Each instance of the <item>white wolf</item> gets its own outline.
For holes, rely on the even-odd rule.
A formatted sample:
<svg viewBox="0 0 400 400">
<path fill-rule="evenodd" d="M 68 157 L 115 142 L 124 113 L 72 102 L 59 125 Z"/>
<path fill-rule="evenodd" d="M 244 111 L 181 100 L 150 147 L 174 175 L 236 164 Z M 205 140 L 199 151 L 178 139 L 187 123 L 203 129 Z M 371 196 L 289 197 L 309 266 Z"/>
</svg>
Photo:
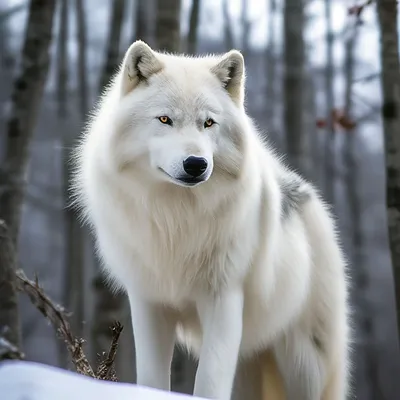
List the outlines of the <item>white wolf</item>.
<svg viewBox="0 0 400 400">
<path fill-rule="evenodd" d="M 86 216 L 94 228 L 100 253 L 111 276 L 126 289 L 130 303 L 136 348 L 138 384 L 170 390 L 170 364 L 176 337 L 200 358 L 193 391 L 196 396 L 224 400 L 230 399 L 237 366 L 255 359 L 261 371 L 276 371 L 268 374 L 267 389 L 279 385 L 288 400 L 344 400 L 348 391 L 348 313 L 345 265 L 330 214 L 314 188 L 288 169 L 267 145 L 263 144 L 244 107 L 245 63 L 240 52 L 233 50 L 224 55 L 195 58 L 157 53 L 140 40 L 128 49 L 119 71 L 102 97 L 77 152 L 76 193 Z M 247 392 L 245 399 L 256 399 Z"/>
</svg>

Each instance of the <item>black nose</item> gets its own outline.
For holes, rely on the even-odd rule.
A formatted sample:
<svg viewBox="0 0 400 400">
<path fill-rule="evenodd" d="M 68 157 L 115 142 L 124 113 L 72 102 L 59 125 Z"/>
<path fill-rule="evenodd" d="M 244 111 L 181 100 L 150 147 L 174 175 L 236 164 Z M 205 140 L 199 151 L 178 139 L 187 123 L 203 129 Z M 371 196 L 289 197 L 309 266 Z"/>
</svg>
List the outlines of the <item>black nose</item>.
<svg viewBox="0 0 400 400">
<path fill-rule="evenodd" d="M 193 177 L 198 177 L 206 171 L 207 167 L 208 164 L 206 159 L 202 157 L 190 156 L 188 158 L 183 161 L 183 167 L 186 173 L 187 173 Z"/>
</svg>

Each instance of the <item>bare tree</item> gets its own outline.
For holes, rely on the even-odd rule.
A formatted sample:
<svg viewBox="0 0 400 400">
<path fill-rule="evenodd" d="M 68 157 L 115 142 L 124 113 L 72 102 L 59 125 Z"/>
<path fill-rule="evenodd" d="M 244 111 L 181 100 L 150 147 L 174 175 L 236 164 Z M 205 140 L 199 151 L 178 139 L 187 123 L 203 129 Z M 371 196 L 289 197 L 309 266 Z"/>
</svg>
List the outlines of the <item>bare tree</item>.
<svg viewBox="0 0 400 400">
<path fill-rule="evenodd" d="M 345 170 L 346 202 L 349 207 L 349 224 L 345 227 L 349 235 L 348 245 L 348 255 L 352 269 L 352 280 L 354 284 L 352 293 L 353 301 L 357 311 L 354 315 L 358 340 L 356 344 L 355 379 L 357 393 L 367 392 L 371 394 L 372 398 L 380 398 L 379 379 L 377 368 L 377 359 L 376 346 L 374 342 L 374 324 L 367 293 L 368 289 L 368 274 L 366 270 L 362 252 L 363 240 L 363 233 L 361 209 L 361 200 L 359 194 L 359 167 L 356 157 L 357 153 L 357 129 L 352 126 L 345 131 L 344 156 Z M 345 100 L 344 115 L 349 121 L 353 119 L 353 110 L 352 103 L 353 85 L 355 78 L 355 51 L 357 44 L 360 22 L 360 18 L 356 17 L 349 24 L 345 46 L 345 61 L 344 65 L 345 87 Z"/>
<path fill-rule="evenodd" d="M 49 50 L 51 42 L 55 4 L 55 0 L 30 0 L 29 13 L 22 54 L 21 69 L 15 81 L 11 99 L 11 111 L 7 126 L 6 139 L 5 157 L 0 169 L 0 218 L 5 221 L 10 231 L 11 238 L 16 246 L 17 241 L 21 214 L 21 208 L 25 189 L 26 169 L 29 157 L 29 147 L 34 130 L 50 63 Z"/>
<path fill-rule="evenodd" d="M 304 4 L 303 0 L 286 0 L 284 10 L 284 40 L 285 44 L 284 51 L 284 121 L 286 140 L 287 152 L 291 165 L 297 170 L 304 173 L 306 172 L 306 157 L 307 137 L 304 130 L 303 109 L 304 75 L 305 49 L 303 34 L 304 26 Z"/>
<path fill-rule="evenodd" d="M 224 29 L 224 38 L 225 48 L 229 50 L 233 49 L 235 45 L 231 20 L 229 13 L 228 0 L 223 0 L 223 4 L 222 5 L 223 9 Z"/>
<path fill-rule="evenodd" d="M 101 93 L 104 87 L 109 83 L 110 79 L 115 72 L 119 64 L 120 59 L 119 54 L 121 30 L 123 20 L 125 5 L 125 0 L 115 0 L 112 4 L 111 15 L 109 24 L 110 28 L 106 48 L 107 53 L 104 65 L 102 70 L 99 88 L 99 92 Z"/>
<path fill-rule="evenodd" d="M 331 5 L 331 0 L 325 0 L 326 41 L 326 64 L 325 81 L 326 115 L 326 123 L 327 127 L 325 141 L 325 150 L 324 154 L 325 162 L 325 189 L 324 193 L 327 200 L 333 205 L 335 201 L 334 192 L 336 174 L 335 155 L 335 128 L 333 116 L 334 108 L 334 63 L 333 54 L 334 36 L 332 24 Z"/>
<path fill-rule="evenodd" d="M 58 52 L 57 86 L 58 114 L 60 118 L 66 118 L 68 110 L 67 96 L 68 74 L 68 54 L 67 49 L 69 33 L 68 32 L 68 0 L 60 0 L 60 24 L 57 47 Z"/>
<path fill-rule="evenodd" d="M 104 275 L 102 273 L 99 261 L 96 258 L 96 269 L 93 281 L 94 297 L 94 306 L 91 329 L 91 348 L 93 359 L 96 359 L 106 347 L 112 338 L 112 332 L 110 328 L 115 320 L 121 320 L 121 314 L 124 304 L 124 296 L 120 293 L 112 293 L 110 288 L 106 284 Z M 100 80 L 99 93 L 108 84 L 119 63 L 119 52 L 122 22 L 124 14 L 125 0 L 117 0 L 112 3 L 112 8 L 109 33 L 106 48 L 106 52 L 103 69 Z"/>
<path fill-rule="evenodd" d="M 400 331 L 400 133 L 400 72 L 398 44 L 398 9 L 396 0 L 377 0 L 377 5 L 381 43 L 382 83 L 383 103 L 382 112 L 386 152 L 387 194 L 387 206 L 390 247 L 391 251 L 393 272 L 396 295 L 398 334 Z"/>
<path fill-rule="evenodd" d="M 270 129 L 275 136 L 276 132 L 275 118 L 276 110 L 276 74 L 277 70 L 275 42 L 275 28 L 274 19 L 275 21 L 277 7 L 276 0 L 268 0 L 269 5 L 268 32 L 268 38 L 266 54 L 266 61 L 267 67 L 266 74 L 267 78 L 266 97 L 266 104 L 267 122 Z"/>
<path fill-rule="evenodd" d="M 135 40 L 139 40 L 148 41 L 147 17 L 146 8 L 146 3 L 142 0 L 136 0 L 134 8 L 134 28 L 131 42 L 133 43 Z"/>
<path fill-rule="evenodd" d="M 241 5 L 241 19 L 242 41 L 242 53 L 244 57 L 246 57 L 249 51 L 249 39 L 251 24 L 248 14 L 248 9 L 249 7 L 248 0 L 242 0 Z"/>
<path fill-rule="evenodd" d="M 77 31 L 78 49 L 78 74 L 79 88 L 80 110 L 83 121 L 86 118 L 89 107 L 89 99 L 87 79 L 86 80 L 87 72 L 87 31 L 85 13 L 84 4 L 84 0 L 75 0 L 76 4 Z"/>
<path fill-rule="evenodd" d="M 350 257 L 355 270 L 359 270 L 362 266 L 361 252 L 362 240 L 361 213 L 358 195 L 358 167 L 356 157 L 357 151 L 356 144 L 356 131 L 354 128 L 346 130 L 344 149 L 344 158 L 346 171 L 345 180 L 346 185 L 347 203 L 349 205 L 351 218 L 351 238 L 350 242 L 352 247 Z M 345 63 L 344 67 L 345 83 L 345 101 L 344 114 L 347 118 L 352 119 L 352 98 L 355 64 L 354 54 L 356 46 L 358 34 L 359 22 L 357 18 L 350 26 L 345 46 Z"/>
<path fill-rule="evenodd" d="M 68 110 L 67 91 L 69 78 L 68 61 L 68 45 L 67 47 L 69 36 L 69 13 L 68 0 L 61 0 L 59 3 L 59 27 L 57 49 L 57 84 L 56 88 L 57 92 L 57 100 L 58 116 L 61 122 L 62 141 L 66 134 L 70 135 L 66 122 L 68 114 Z M 59 358 L 60 366 L 67 367 L 67 361 L 68 359 L 67 350 L 63 342 L 58 342 Z M 69 193 L 66 190 L 66 199 Z M 68 152 L 68 147 L 64 151 Z M 68 143 L 63 144 L 68 146 Z M 66 265 L 65 268 L 69 268 Z"/>
<path fill-rule="evenodd" d="M 181 0 L 157 0 L 156 19 L 156 38 L 157 48 L 160 50 L 170 52 L 179 52 L 180 48 L 180 22 Z"/>
<path fill-rule="evenodd" d="M 9 234 L 8 230 L 4 221 L 0 220 L 0 306 L 0 342 L 6 340 L 18 349 L 20 348 L 20 330 L 18 304 L 16 277 L 15 273 L 17 265 L 15 250 Z M 4 358 L 2 346 L 0 343 L 0 360 Z"/>
<path fill-rule="evenodd" d="M 65 298 L 64 302 L 73 313 L 72 324 L 75 331 L 79 337 L 83 337 L 84 305 L 84 284 L 85 280 L 84 267 L 84 255 L 86 240 L 86 236 L 78 220 L 78 216 L 76 210 L 70 207 L 69 200 L 69 189 L 72 176 L 71 153 L 76 135 L 68 131 L 64 133 L 64 196 L 66 204 L 65 211 L 65 233 L 66 247 L 65 252 L 66 256 L 65 263 L 66 274 L 65 285 Z M 78 78 L 79 110 L 83 121 L 87 115 L 89 102 L 88 95 L 88 87 L 86 77 L 87 69 L 86 54 L 87 56 L 86 41 L 86 26 L 84 6 L 84 0 L 75 0 L 75 7 L 77 27 L 78 53 Z"/>
<path fill-rule="evenodd" d="M 189 26 L 189 30 L 187 40 L 187 52 L 190 54 L 195 54 L 197 50 L 198 27 L 199 23 L 200 9 L 200 0 L 192 0 L 192 4 L 191 8 Z"/>
<path fill-rule="evenodd" d="M 156 41 L 158 50 L 163 50 L 169 52 L 178 52 L 180 48 L 180 14 L 181 0 L 157 0 Z M 194 367 L 183 350 L 176 348 L 172 362 L 171 371 L 171 387 L 173 391 L 184 392 L 190 392 L 193 387 Z"/>
</svg>

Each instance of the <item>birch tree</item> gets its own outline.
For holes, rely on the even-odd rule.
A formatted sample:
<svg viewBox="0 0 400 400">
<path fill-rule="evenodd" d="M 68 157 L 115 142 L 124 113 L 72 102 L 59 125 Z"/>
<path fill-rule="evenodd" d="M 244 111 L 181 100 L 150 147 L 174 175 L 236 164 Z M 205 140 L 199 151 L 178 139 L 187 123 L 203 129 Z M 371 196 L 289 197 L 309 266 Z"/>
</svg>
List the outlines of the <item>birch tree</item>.
<svg viewBox="0 0 400 400">
<path fill-rule="evenodd" d="M 381 52 L 381 81 L 383 100 L 382 111 L 386 156 L 386 171 L 387 187 L 386 194 L 389 237 L 396 297 L 398 332 L 400 332 L 400 72 L 398 44 L 398 8 L 396 0 L 377 0 L 377 6 L 380 32 Z"/>
</svg>

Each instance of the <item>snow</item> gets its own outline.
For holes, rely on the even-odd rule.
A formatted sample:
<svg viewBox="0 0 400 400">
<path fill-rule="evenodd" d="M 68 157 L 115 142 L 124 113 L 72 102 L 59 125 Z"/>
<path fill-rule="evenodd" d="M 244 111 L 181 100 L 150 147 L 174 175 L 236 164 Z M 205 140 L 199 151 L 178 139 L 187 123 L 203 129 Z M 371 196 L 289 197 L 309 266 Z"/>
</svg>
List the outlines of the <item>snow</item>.
<svg viewBox="0 0 400 400">
<path fill-rule="evenodd" d="M 74 372 L 68 371 L 38 363 L 22 361 L 8 361 L 0 364 L 0 391 L 2 399 L 13 400 L 72 400 L 110 400 L 114 399 L 123 400 L 181 400 L 196 399 L 195 397 L 173 393 L 160 391 L 131 384 L 102 381 L 83 376 Z"/>
</svg>

